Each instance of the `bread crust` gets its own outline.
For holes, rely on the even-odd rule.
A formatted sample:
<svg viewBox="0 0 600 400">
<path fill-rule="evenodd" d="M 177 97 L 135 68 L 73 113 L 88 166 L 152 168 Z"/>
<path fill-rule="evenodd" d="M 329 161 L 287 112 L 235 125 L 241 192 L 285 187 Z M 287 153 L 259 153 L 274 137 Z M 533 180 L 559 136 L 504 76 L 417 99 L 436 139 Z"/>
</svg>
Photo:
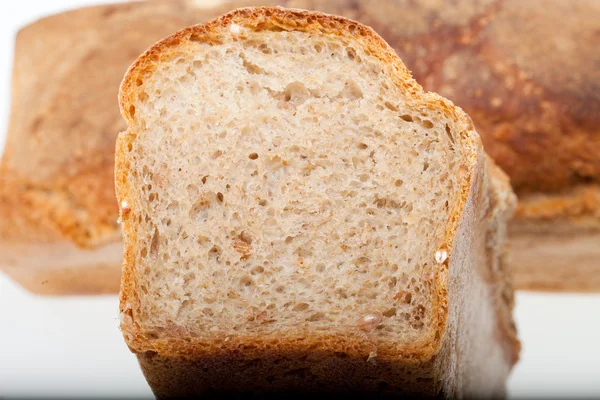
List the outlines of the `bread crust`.
<svg viewBox="0 0 600 400">
<path fill-rule="evenodd" d="M 487 281 L 467 278 L 480 273 L 468 269 L 497 258 L 502 238 L 493 246 L 487 248 L 483 238 L 477 245 L 478 251 L 473 252 L 469 237 L 476 237 L 475 232 L 486 232 L 491 225 L 483 210 L 511 210 L 510 206 L 490 206 L 489 199 L 494 196 L 481 144 L 470 120 L 460 109 L 436 94 L 424 93 L 394 52 L 372 29 L 345 18 L 307 11 L 278 8 L 247 8 L 233 11 L 213 21 L 181 30 L 150 48 L 131 66 L 122 83 L 119 97 L 121 112 L 128 124 L 128 130 L 117 138 L 115 180 L 118 201 L 127 203 L 131 211 L 122 214 L 125 250 L 120 300 L 123 334 L 131 350 L 137 354 L 144 372 L 157 397 L 193 397 L 210 390 L 236 390 L 252 392 L 265 384 L 265 369 L 274 371 L 275 377 L 265 385 L 276 390 L 292 387 L 310 391 L 319 390 L 341 391 L 363 389 L 376 392 L 450 396 L 475 394 L 496 396 L 503 393 L 506 376 L 517 358 L 518 348 L 510 311 L 512 306 L 497 293 L 498 281 L 508 279 L 503 271 Z M 285 29 L 348 37 L 366 48 L 383 63 L 390 65 L 397 85 L 410 97 L 456 121 L 465 150 L 464 160 L 465 173 L 460 183 L 458 201 L 452 206 L 444 238 L 451 255 L 435 279 L 433 327 L 418 343 L 405 346 L 378 347 L 376 367 L 366 361 L 374 350 L 365 336 L 350 332 L 345 336 L 320 336 L 307 331 L 297 336 L 228 337 L 205 339 L 191 336 L 179 326 L 166 327 L 167 338 L 148 338 L 138 322 L 142 316 L 135 277 L 135 255 L 139 251 L 135 228 L 135 196 L 128 182 L 129 164 L 128 149 L 138 130 L 135 106 L 139 88 L 159 63 L 167 61 L 190 40 L 219 44 L 226 27 L 233 23 L 256 31 Z M 476 372 L 482 357 L 465 350 L 474 338 L 480 345 L 490 347 L 487 373 Z M 470 289 L 483 291 L 488 298 L 476 307 L 467 306 L 471 313 L 465 313 L 464 280 Z M 388 376 L 387 387 L 367 381 L 374 376 Z M 457 372 L 457 351 L 470 360 Z M 473 323 L 473 333 L 465 334 L 459 322 Z M 515 198 L 506 184 L 501 190 L 507 198 Z M 474 319 L 495 315 L 478 326 Z M 498 332 L 498 323 L 509 327 Z M 310 380 L 303 379 L 301 374 L 309 374 Z"/>
<path fill-rule="evenodd" d="M 16 37 L 10 118 L 6 144 L 0 167 L 0 244 L 5 252 L 0 258 L 0 268 L 32 292 L 49 294 L 94 293 L 117 292 L 122 257 L 105 257 L 107 247 L 121 246 L 121 232 L 117 222 L 118 212 L 114 191 L 114 142 L 118 133 L 126 128 L 115 101 L 123 73 L 138 55 L 155 41 L 183 26 L 218 15 L 219 10 L 195 8 L 183 0 L 139 2 L 82 8 L 44 18 L 21 29 Z M 29 245 L 30 252 L 43 251 L 56 262 L 51 265 L 40 259 L 29 257 L 21 249 Z M 54 257 L 53 247 L 66 249 L 62 257 Z"/>
</svg>

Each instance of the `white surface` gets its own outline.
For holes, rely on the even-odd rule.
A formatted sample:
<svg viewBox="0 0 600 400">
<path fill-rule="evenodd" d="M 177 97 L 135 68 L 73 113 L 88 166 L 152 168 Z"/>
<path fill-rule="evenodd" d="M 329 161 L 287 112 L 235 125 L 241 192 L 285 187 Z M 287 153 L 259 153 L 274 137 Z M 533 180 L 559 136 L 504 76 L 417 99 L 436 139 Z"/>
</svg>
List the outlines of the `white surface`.
<svg viewBox="0 0 600 400">
<path fill-rule="evenodd" d="M 0 273 L 0 396 L 53 397 L 150 397 L 151 393 L 134 358 L 125 345 L 118 329 L 118 305 L 116 296 L 55 298 L 36 297 L 22 290 Z M 523 345 L 521 360 L 515 369 L 509 382 L 509 395 L 513 398 L 536 397 L 553 398 L 600 397 L 600 295 L 559 295 L 520 293 L 517 297 L 516 319 Z M 7 124 L 10 80 L 14 35 L 19 27 L 41 16 L 80 5 L 101 2 L 72 0 L 54 1 L 22 1 L 6 3 L 0 16 L 0 141 L 2 144 Z"/>
</svg>

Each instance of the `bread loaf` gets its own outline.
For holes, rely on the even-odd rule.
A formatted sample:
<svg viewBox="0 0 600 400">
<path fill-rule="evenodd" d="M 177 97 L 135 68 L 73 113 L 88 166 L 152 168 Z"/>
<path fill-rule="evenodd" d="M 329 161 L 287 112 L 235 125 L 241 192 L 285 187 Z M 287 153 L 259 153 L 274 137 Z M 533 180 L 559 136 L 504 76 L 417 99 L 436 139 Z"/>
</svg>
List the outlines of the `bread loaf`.
<svg viewBox="0 0 600 400">
<path fill-rule="evenodd" d="M 515 199 L 504 174 L 488 161 L 470 119 L 447 99 L 422 90 L 394 52 L 372 29 L 342 17 L 282 8 L 244 8 L 205 24 L 184 29 L 151 47 L 131 66 L 120 88 L 120 107 L 129 127 L 117 139 L 115 180 L 121 213 L 125 250 L 121 295 L 122 331 L 128 345 L 138 356 L 145 375 L 158 398 L 196 397 L 213 393 L 343 392 L 456 397 L 495 397 L 503 395 L 506 378 L 519 353 L 512 317 L 512 290 L 504 257 L 504 236 Z"/>
</svg>

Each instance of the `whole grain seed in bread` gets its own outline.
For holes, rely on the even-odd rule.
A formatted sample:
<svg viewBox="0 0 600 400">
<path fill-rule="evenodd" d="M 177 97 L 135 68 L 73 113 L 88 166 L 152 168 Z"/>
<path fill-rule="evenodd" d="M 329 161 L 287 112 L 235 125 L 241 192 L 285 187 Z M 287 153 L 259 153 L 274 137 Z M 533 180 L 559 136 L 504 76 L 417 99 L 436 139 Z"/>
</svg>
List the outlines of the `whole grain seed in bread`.
<svg viewBox="0 0 600 400">
<path fill-rule="evenodd" d="M 117 139 L 115 180 L 118 201 L 129 206 L 121 214 L 125 248 L 121 296 L 122 330 L 128 346 L 137 354 L 146 378 L 158 398 L 194 397 L 208 393 L 357 392 L 456 397 L 495 397 L 503 394 L 506 377 L 517 358 L 519 346 L 512 321 L 512 291 L 504 255 L 505 224 L 514 207 L 514 196 L 503 173 L 487 160 L 479 138 L 466 114 L 446 99 L 422 90 L 390 47 L 371 28 L 341 17 L 283 8 L 248 8 L 236 10 L 204 25 L 189 27 L 154 45 L 131 66 L 120 88 L 120 106 L 129 127 Z"/>
</svg>

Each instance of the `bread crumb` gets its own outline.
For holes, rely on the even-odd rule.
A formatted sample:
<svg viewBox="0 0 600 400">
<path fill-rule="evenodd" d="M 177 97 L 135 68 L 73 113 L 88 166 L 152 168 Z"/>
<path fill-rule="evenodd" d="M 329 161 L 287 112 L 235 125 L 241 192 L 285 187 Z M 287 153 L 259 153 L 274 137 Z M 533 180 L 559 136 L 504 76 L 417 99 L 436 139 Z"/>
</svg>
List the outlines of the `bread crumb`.
<svg viewBox="0 0 600 400">
<path fill-rule="evenodd" d="M 127 201 L 123 200 L 121 203 L 121 207 L 122 213 L 127 213 L 132 210 L 131 209 Z"/>
</svg>

